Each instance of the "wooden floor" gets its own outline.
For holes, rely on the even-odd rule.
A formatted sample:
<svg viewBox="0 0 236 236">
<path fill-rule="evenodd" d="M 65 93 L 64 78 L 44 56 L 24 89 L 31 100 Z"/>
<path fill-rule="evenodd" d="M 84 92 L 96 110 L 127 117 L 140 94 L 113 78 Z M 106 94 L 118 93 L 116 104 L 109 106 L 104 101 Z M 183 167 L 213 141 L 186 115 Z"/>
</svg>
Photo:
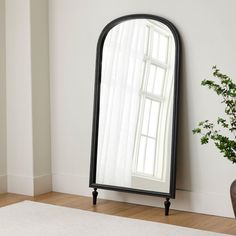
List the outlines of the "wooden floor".
<svg viewBox="0 0 236 236">
<path fill-rule="evenodd" d="M 74 208 L 113 215 L 125 217 L 145 220 L 165 223 L 199 229 L 227 234 L 236 235 L 236 220 L 228 218 L 206 215 L 173 210 L 170 210 L 170 216 L 164 216 L 163 209 L 159 208 L 140 205 L 134 204 L 124 203 L 107 200 L 99 200 L 96 206 L 92 206 L 92 199 L 88 197 L 59 193 L 52 192 L 50 193 L 44 194 L 36 197 L 32 197 L 20 195 L 12 194 L 0 194 L 0 207 L 4 206 L 25 200 L 29 200 Z"/>
</svg>

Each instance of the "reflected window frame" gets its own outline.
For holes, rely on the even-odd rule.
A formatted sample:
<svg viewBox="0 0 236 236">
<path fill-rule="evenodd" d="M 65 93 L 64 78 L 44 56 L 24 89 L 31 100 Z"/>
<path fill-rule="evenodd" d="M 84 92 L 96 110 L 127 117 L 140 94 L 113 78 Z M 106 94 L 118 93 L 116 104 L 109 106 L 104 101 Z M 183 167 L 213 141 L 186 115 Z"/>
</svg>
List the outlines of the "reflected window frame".
<svg viewBox="0 0 236 236">
<path fill-rule="evenodd" d="M 144 61 L 143 80 L 142 85 L 140 91 L 140 95 L 139 113 L 137 121 L 136 129 L 136 133 L 133 158 L 132 176 L 142 177 L 159 181 L 165 181 L 166 175 L 165 177 L 166 172 L 165 169 L 166 162 L 164 159 L 164 148 L 165 147 L 161 148 L 162 145 L 165 146 L 165 143 L 161 144 L 159 140 L 166 140 L 163 134 L 158 133 L 159 127 L 166 127 L 167 120 L 163 119 L 164 110 L 168 109 L 169 102 L 170 98 L 168 92 L 167 86 L 172 86 L 172 83 L 168 85 L 167 81 L 172 80 L 173 74 L 170 73 L 174 66 L 174 61 L 175 55 L 174 50 L 174 39 L 169 29 L 161 24 L 157 23 L 152 20 L 148 20 L 146 25 L 147 29 L 147 40 L 145 48 L 144 57 Z M 163 36 L 167 38 L 168 45 L 165 54 L 166 54 L 166 58 L 165 62 L 153 57 L 153 49 L 154 43 L 158 44 L 156 50 L 160 51 L 161 44 L 158 42 L 154 42 L 154 34 L 157 33 L 159 37 Z M 147 164 L 147 151 L 148 139 L 152 139 L 155 140 L 155 147 L 153 160 L 154 160 L 152 173 L 145 172 L 145 167 Z M 156 133 L 155 137 L 148 134 L 149 132 L 150 120 L 152 105 L 154 102 L 159 104 L 159 108 L 157 121 L 156 128 Z M 164 74 L 163 82 L 160 95 L 156 95 L 154 91 L 155 81 L 157 79 L 156 75 L 158 67 L 159 68 L 165 71 Z M 145 105 L 148 100 L 152 103 L 151 104 L 149 111 L 147 134 L 142 133 Z M 140 170 L 140 145 L 142 138 L 145 138 L 145 148 L 144 159 L 142 164 L 142 170 Z M 152 88 L 152 92 L 148 91 L 148 86 L 150 78 L 149 75 L 151 66 L 155 67 L 155 77 Z M 162 166 L 162 169 L 157 167 Z"/>
</svg>

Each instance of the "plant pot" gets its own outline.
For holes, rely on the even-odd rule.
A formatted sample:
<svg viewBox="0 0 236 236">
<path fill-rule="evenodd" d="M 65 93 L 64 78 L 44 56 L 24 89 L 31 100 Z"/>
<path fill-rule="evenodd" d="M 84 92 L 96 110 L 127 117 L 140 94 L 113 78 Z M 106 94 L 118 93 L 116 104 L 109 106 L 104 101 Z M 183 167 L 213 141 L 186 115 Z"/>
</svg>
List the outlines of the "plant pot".
<svg viewBox="0 0 236 236">
<path fill-rule="evenodd" d="M 230 190 L 231 199 L 234 212 L 235 217 L 236 219 L 236 180 L 234 180 L 231 185 Z"/>
</svg>

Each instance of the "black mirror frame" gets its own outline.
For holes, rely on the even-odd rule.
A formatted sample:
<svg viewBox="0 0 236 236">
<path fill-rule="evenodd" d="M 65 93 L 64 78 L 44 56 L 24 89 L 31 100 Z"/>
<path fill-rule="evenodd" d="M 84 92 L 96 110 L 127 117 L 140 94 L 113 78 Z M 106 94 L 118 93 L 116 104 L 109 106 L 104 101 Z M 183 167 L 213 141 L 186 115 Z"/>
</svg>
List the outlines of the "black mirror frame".
<svg viewBox="0 0 236 236">
<path fill-rule="evenodd" d="M 177 139 L 178 117 L 178 105 L 179 97 L 178 99 L 179 88 L 180 66 L 180 51 L 181 49 L 179 33 L 173 24 L 167 20 L 161 17 L 153 15 L 145 14 L 134 14 L 120 17 L 114 20 L 105 26 L 101 33 L 97 44 L 96 65 L 95 75 L 94 96 L 93 119 L 92 133 L 91 150 L 90 174 L 89 187 L 94 188 L 93 196 L 95 197 L 94 204 L 96 204 L 97 192 L 97 188 L 102 189 L 118 191 L 140 194 L 149 195 L 153 195 L 161 197 L 170 198 L 175 198 L 176 184 L 176 161 L 177 147 L 176 143 Z M 102 55 L 104 42 L 107 35 L 110 30 L 117 25 L 125 21 L 134 19 L 150 19 L 158 21 L 164 24 L 169 28 L 173 35 L 175 42 L 175 55 L 174 78 L 174 96 L 173 115 L 172 138 L 171 158 L 170 181 L 170 185 L 169 192 L 167 193 L 145 190 L 123 187 L 100 184 L 96 183 L 97 152 L 98 142 L 99 113 L 100 93 L 101 76 L 102 68 Z"/>
</svg>

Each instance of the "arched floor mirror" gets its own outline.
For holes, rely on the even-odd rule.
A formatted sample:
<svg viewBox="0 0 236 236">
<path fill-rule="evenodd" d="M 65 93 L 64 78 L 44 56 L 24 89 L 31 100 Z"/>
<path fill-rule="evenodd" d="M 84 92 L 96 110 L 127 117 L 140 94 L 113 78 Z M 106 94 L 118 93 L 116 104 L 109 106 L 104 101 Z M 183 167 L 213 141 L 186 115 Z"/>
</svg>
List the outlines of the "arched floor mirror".
<svg viewBox="0 0 236 236">
<path fill-rule="evenodd" d="M 102 31 L 98 41 L 97 48 L 94 105 L 90 176 L 90 187 L 94 188 L 93 195 L 93 204 L 96 204 L 98 194 L 97 189 L 103 189 L 164 197 L 165 215 L 169 215 L 170 198 L 175 198 L 176 166 L 176 149 L 178 106 L 178 90 L 180 55 L 180 41 L 178 32 L 172 23 L 165 19 L 154 15 L 138 14 L 120 17 L 108 24 Z"/>
</svg>

